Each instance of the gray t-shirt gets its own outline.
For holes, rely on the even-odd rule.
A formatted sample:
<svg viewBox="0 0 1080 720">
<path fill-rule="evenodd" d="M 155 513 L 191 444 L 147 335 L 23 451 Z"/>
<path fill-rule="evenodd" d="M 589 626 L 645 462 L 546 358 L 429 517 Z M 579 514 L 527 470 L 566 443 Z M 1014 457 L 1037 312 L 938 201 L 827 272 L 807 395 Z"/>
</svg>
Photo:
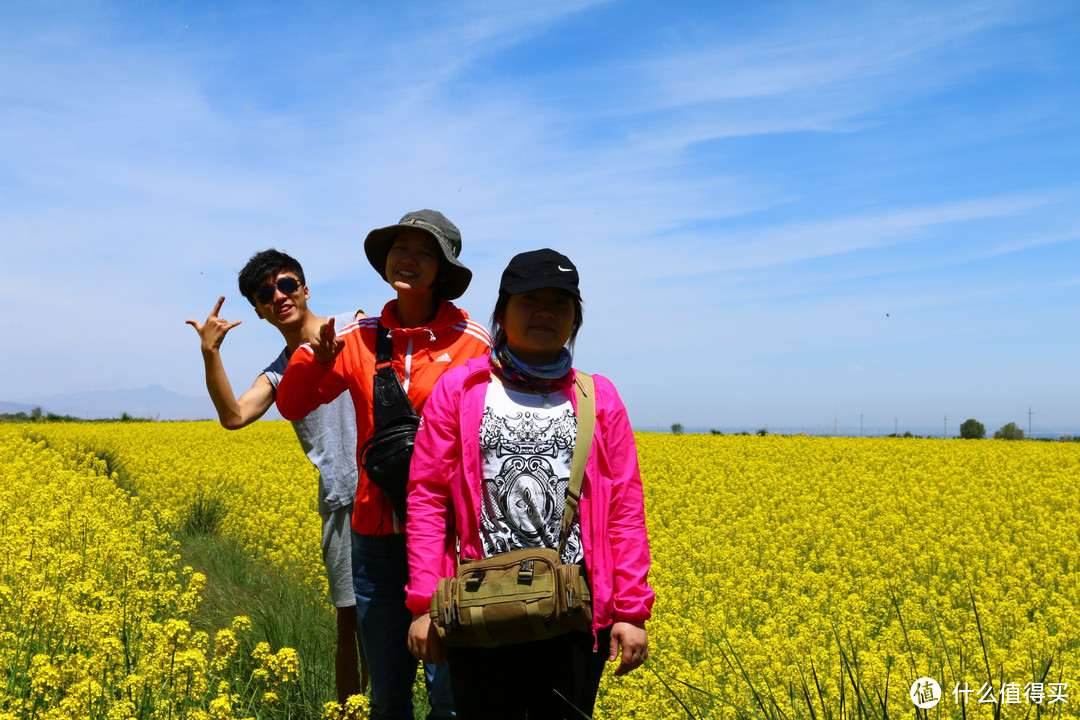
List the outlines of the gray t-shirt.
<svg viewBox="0 0 1080 720">
<path fill-rule="evenodd" d="M 320 514 L 325 515 L 354 503 L 358 479 L 356 447 L 357 432 L 355 411 L 349 392 L 344 392 L 331 402 L 318 407 L 302 420 L 291 422 L 304 452 L 319 472 L 318 510 Z M 278 358 L 263 371 L 276 390 L 290 358 L 284 348 Z M 335 324 L 339 332 L 355 319 L 355 312 L 335 315 Z"/>
</svg>

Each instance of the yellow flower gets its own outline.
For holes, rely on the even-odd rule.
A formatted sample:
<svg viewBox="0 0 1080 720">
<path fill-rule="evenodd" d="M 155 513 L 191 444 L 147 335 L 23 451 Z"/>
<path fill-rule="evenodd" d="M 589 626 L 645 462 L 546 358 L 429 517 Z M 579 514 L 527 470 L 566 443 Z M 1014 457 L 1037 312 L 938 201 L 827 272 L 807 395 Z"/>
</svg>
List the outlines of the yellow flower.
<svg viewBox="0 0 1080 720">
<path fill-rule="evenodd" d="M 227 665 L 229 660 L 235 656 L 238 646 L 236 635 L 232 629 L 220 629 L 216 635 L 212 665 L 212 669 L 216 672 L 220 672 L 224 670 Z"/>
<path fill-rule="evenodd" d="M 279 681 L 284 682 L 293 682 L 297 680 L 299 676 L 299 657 L 295 649 L 286 647 L 280 649 L 277 654 L 272 657 L 270 663 Z"/>
<path fill-rule="evenodd" d="M 907 685 L 926 674 L 946 688 L 966 681 L 978 688 L 988 659 L 993 677 L 1024 684 L 1050 664 L 1052 680 L 1080 687 L 1080 547 L 1075 539 L 1080 523 L 1080 444 L 800 437 L 678 436 L 638 433 L 637 438 L 652 559 L 649 581 L 658 594 L 649 627 L 650 668 L 602 680 L 595 718 L 685 717 L 682 701 L 701 717 L 731 718 L 736 714 L 714 696 L 753 710 L 757 696 L 773 697 L 788 717 L 806 716 L 802 679 L 836 714 L 840 695 L 854 697 L 847 669 L 857 657 L 859 681 L 872 698 L 889 687 L 889 715 L 910 715 Z M 0 423 L 0 624 L 0 663 L 12 670 L 6 696 L 0 696 L 0 719 L 37 701 L 40 719 L 78 717 L 89 697 L 116 698 L 100 715 L 121 720 L 148 706 L 195 720 L 251 715 L 276 719 L 298 679 L 300 656 L 261 642 L 252 654 L 254 670 L 248 679 L 227 675 L 252 622 L 241 615 L 211 636 L 193 627 L 207 578 L 179 564 L 171 531 L 182 523 L 195 499 L 216 494 L 227 499 L 219 534 L 293 574 L 316 595 L 325 597 L 315 473 L 286 422 L 262 422 L 235 434 L 208 423 L 35 424 L 30 438 L 23 427 Z M 367 714 L 366 699 L 358 695 L 345 711 Z M 322 714 L 342 712 L 334 702 Z"/>
<path fill-rule="evenodd" d="M 370 703 L 368 697 L 362 694 L 356 694 L 348 697 L 346 701 L 345 711 L 348 717 L 353 718 L 366 718 L 370 712 Z"/>
</svg>

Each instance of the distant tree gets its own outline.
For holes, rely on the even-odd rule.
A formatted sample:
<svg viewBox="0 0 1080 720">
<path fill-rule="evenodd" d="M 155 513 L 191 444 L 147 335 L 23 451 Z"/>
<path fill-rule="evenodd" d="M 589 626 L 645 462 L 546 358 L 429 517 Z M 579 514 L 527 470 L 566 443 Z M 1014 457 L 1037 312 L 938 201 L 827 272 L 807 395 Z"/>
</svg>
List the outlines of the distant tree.
<svg viewBox="0 0 1080 720">
<path fill-rule="evenodd" d="M 974 419 L 966 419 L 960 426 L 960 437 L 966 439 L 981 439 L 985 438 L 985 426 L 981 423 Z"/>
<path fill-rule="evenodd" d="M 723 435 L 722 431 L 718 429 L 711 429 L 710 432 L 713 435 Z"/>
<path fill-rule="evenodd" d="M 768 432 L 767 428 L 759 428 L 756 434 L 759 436 L 767 436 Z"/>
<path fill-rule="evenodd" d="M 30 415 L 31 419 L 36 420 L 40 419 L 43 415 L 43 411 L 41 407 L 37 406 L 32 409 Z"/>
<path fill-rule="evenodd" d="M 1019 440 L 1024 438 L 1023 430 L 1018 427 L 1015 422 L 1010 422 L 997 431 L 995 432 L 994 439 Z"/>
<path fill-rule="evenodd" d="M 671 432 L 674 434 L 679 435 L 683 433 L 683 425 L 677 422 L 671 425 Z"/>
</svg>

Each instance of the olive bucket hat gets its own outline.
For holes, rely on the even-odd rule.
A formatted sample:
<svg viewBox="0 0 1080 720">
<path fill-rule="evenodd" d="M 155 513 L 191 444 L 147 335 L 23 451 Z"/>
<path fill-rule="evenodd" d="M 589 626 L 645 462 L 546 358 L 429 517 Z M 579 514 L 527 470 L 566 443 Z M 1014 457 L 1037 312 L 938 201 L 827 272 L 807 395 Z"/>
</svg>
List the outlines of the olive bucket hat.
<svg viewBox="0 0 1080 720">
<path fill-rule="evenodd" d="M 443 280 L 439 288 L 439 296 L 449 300 L 456 299 L 463 294 L 471 282 L 472 272 L 457 259 L 462 249 L 461 235 L 457 227 L 438 211 L 424 209 L 405 214 L 397 224 L 371 231 L 367 236 L 364 245 L 367 257 L 380 276 L 385 277 L 387 255 L 395 237 L 404 229 L 414 229 L 427 232 L 435 239 L 441 252 L 440 276 Z"/>
</svg>

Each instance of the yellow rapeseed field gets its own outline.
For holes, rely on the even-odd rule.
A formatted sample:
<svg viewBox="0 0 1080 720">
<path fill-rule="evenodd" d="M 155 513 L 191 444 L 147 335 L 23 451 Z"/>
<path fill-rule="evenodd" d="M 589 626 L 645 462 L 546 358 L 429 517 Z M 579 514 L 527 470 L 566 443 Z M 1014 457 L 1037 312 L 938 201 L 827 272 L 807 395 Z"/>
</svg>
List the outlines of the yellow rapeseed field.
<svg viewBox="0 0 1080 720">
<path fill-rule="evenodd" d="M 903 715 L 915 710 L 907 691 L 920 676 L 936 679 L 944 695 L 935 712 L 959 718 L 964 699 L 968 716 L 992 716 L 993 704 L 977 702 L 990 677 L 1005 717 L 1018 717 L 1035 708 L 1037 684 L 1028 688 L 1032 703 L 1023 702 L 1026 683 L 1043 681 L 1041 709 L 1076 717 L 1080 702 L 1080 470 L 1080 446 L 1074 443 L 845 438 L 673 436 L 645 434 L 638 436 L 653 554 L 652 582 L 659 596 L 649 625 L 656 675 L 641 672 L 626 682 L 607 681 L 601 708 L 604 717 L 675 717 L 680 711 L 665 682 L 693 709 L 706 707 L 714 718 L 727 705 L 679 684 L 678 680 L 745 708 L 755 707 L 751 683 L 765 704 L 810 716 L 800 686 L 804 675 L 820 717 L 822 706 L 840 708 L 839 679 L 853 677 L 880 703 L 887 686 L 889 715 Z M 857 702 L 849 682 L 844 702 L 850 711 Z M 1072 696 L 1050 704 L 1052 692 Z M 1022 702 L 1001 703 L 1014 698 L 1015 682 Z M 812 673 L 821 683 L 822 702 Z"/>
<path fill-rule="evenodd" d="M 8 425 L 0 428 L 0 651 L 6 682 L 0 689 L 0 720 L 33 719 L 47 720 L 156 718 L 229 719 L 244 697 L 268 706 L 278 703 L 296 681 L 299 660 L 289 647 L 273 652 L 263 642 L 246 665 L 254 668 L 254 676 L 240 677 L 236 635 L 251 629 L 248 619 L 240 617 L 213 637 L 192 629 L 191 622 L 205 580 L 201 575 L 176 566 L 175 545 L 148 503 L 122 489 L 98 455 L 77 444 L 69 445 L 60 425 L 29 434 L 24 427 Z"/>
<path fill-rule="evenodd" d="M 657 597 L 650 628 L 651 664 L 623 679 L 605 676 L 597 708 L 598 718 L 736 717 L 736 706 L 766 717 L 869 717 L 914 715 L 909 689 L 917 678 L 934 678 L 941 690 L 929 717 L 969 717 L 1080 716 L 1080 443 L 666 435 L 638 434 Z M 32 424 L 0 426 L 0 543 L 5 557 L 0 583 L 0 647 L 9 682 L 0 688 L 0 719 L 27 717 L 91 717 L 73 707 L 98 707 L 94 718 L 169 717 L 138 713 L 151 696 L 191 709 L 190 717 L 243 717 L 227 670 L 242 620 L 212 640 L 188 627 L 202 578 L 176 567 L 168 531 L 192 500 L 216 496 L 228 509 L 223 530 L 260 559 L 291 570 L 316 593 L 324 593 L 315 498 L 316 477 L 286 422 L 263 422 L 232 434 L 208 423 Z M 264 701 L 271 706 L 295 675 L 294 657 L 262 647 Z"/>
<path fill-rule="evenodd" d="M 240 541 L 257 558 L 294 570 L 316 592 L 324 592 L 326 584 L 320 554 L 320 528 L 317 513 L 317 472 L 303 454 L 290 425 L 284 421 L 255 423 L 239 432 L 227 432 L 215 421 L 167 423 L 87 423 L 31 425 L 28 432 L 45 437 L 58 446 L 110 451 L 142 500 L 151 503 L 168 522 L 175 522 L 181 511 L 198 498 L 219 497 L 227 509 L 222 532 Z"/>
</svg>

